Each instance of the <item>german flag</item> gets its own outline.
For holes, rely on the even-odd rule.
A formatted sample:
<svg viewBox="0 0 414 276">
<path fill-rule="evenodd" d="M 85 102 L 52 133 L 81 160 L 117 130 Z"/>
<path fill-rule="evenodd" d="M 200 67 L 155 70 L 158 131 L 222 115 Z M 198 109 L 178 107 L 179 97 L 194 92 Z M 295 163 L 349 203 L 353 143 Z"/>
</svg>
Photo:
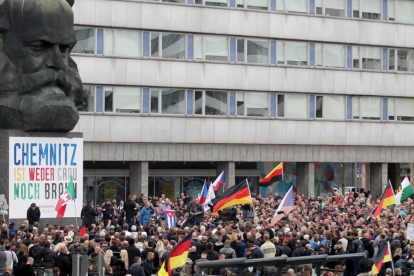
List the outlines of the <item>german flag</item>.
<svg viewBox="0 0 414 276">
<path fill-rule="evenodd" d="M 192 233 L 195 231 L 192 229 L 182 241 L 172 250 L 170 255 L 168 259 L 163 263 L 158 273 L 159 276 L 164 276 L 171 275 L 171 270 L 181 267 L 186 263 L 189 250 L 189 249 L 191 245 L 191 241 Z"/>
<path fill-rule="evenodd" d="M 391 262 L 392 261 L 391 256 L 390 244 L 388 242 L 387 245 L 380 249 L 375 259 L 374 260 L 374 264 L 372 267 L 372 271 L 374 275 L 378 275 L 381 270 L 383 264 L 387 262 Z"/>
<path fill-rule="evenodd" d="M 252 201 L 252 199 L 249 186 L 248 185 L 247 179 L 236 186 L 234 186 L 227 190 L 220 196 L 212 200 L 213 208 L 213 213 L 217 213 L 219 211 L 231 206 L 237 205 L 250 204 Z"/>
<path fill-rule="evenodd" d="M 283 176 L 283 162 L 281 162 L 268 174 L 264 178 L 259 180 L 259 185 L 267 187 L 274 183 L 275 181 L 282 180 Z"/>
<path fill-rule="evenodd" d="M 381 211 L 381 210 L 385 208 L 393 205 L 396 204 L 396 201 L 393 189 L 390 182 L 389 182 L 386 187 L 384 191 L 380 202 L 376 209 L 374 210 L 373 215 L 378 218 L 380 217 Z"/>
</svg>

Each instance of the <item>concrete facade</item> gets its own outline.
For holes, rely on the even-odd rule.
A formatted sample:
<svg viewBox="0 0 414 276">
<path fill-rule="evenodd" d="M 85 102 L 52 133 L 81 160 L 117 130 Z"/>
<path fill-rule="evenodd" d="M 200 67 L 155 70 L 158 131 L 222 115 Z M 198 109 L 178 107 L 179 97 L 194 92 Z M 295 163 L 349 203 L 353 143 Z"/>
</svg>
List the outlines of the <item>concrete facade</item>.
<svg viewBox="0 0 414 276">
<path fill-rule="evenodd" d="M 226 170 L 226 188 L 235 185 L 236 167 L 242 162 L 298 162 L 298 191 L 307 195 L 314 193 L 314 162 L 362 163 L 362 185 L 376 194 L 380 194 L 389 177 L 388 163 L 414 163 L 414 140 L 410 137 L 414 130 L 414 124 L 410 121 L 388 120 L 387 97 L 414 99 L 414 73 L 390 71 L 386 66 L 377 71 L 348 68 L 331 68 L 311 66 L 302 67 L 282 65 L 217 62 L 202 60 L 107 56 L 95 54 L 73 54 L 84 84 L 96 86 L 123 86 L 140 88 L 179 88 L 185 90 L 220 90 L 242 92 L 296 93 L 313 95 L 374 96 L 381 98 L 381 112 L 386 110 L 380 120 L 366 120 L 349 118 L 339 121 L 309 118 L 302 120 L 274 117 L 200 116 L 186 113 L 181 115 L 137 114 L 125 114 L 113 112 L 83 112 L 74 131 L 84 133 L 84 160 L 95 162 L 129 162 L 130 192 L 135 194 L 148 193 L 148 178 L 153 162 L 217 162 L 217 174 Z M 106 29 L 137 30 L 143 32 L 171 32 L 190 35 L 223 35 L 234 39 L 239 37 L 282 41 L 287 40 L 314 43 L 328 43 L 350 47 L 381 46 L 382 58 L 387 57 L 389 49 L 414 48 L 414 25 L 352 18 L 333 18 L 308 14 L 296 14 L 240 9 L 144 1 L 77 0 L 74 7 L 76 25 Z M 398 184 L 398 165 L 392 165 L 393 181 Z"/>
</svg>

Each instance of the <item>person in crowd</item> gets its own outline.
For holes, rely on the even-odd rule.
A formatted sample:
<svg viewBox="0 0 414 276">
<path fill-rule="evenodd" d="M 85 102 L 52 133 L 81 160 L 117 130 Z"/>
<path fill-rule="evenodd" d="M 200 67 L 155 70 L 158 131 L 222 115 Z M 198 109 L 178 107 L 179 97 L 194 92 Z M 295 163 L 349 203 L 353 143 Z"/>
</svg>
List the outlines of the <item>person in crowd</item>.
<svg viewBox="0 0 414 276">
<path fill-rule="evenodd" d="M 322 264 L 327 267 L 341 269 L 345 276 L 367 275 L 372 270 L 373 260 L 385 246 L 389 244 L 393 258 L 396 274 L 409 275 L 414 271 L 414 245 L 407 240 L 407 224 L 414 224 L 414 200 L 410 198 L 393 208 L 385 208 L 381 211 L 380 219 L 371 215 L 381 201 L 367 192 L 361 192 L 349 197 L 337 193 L 331 196 L 327 195 L 307 198 L 300 194 L 295 195 L 295 207 L 274 225 L 271 221 L 284 196 L 279 194 L 257 195 L 250 204 L 231 206 L 214 215 L 187 194 L 183 194 L 177 199 L 170 201 L 171 196 L 163 194 L 149 197 L 130 195 L 125 203 L 117 205 L 115 199 L 108 199 L 102 207 L 95 207 L 92 201 L 88 201 L 82 212 L 83 225 L 87 226 L 87 233 L 81 237 L 77 228 L 70 225 L 53 225 L 34 220 L 23 221 L 20 225 L 15 224 L 14 231 L 10 231 L 10 224 L 2 223 L 0 237 L 0 276 L 6 275 L 8 266 L 16 270 L 15 275 L 31 275 L 37 271 L 37 276 L 42 276 L 42 270 L 48 275 L 55 274 L 52 268 L 57 267 L 61 276 L 71 275 L 70 262 L 74 254 L 87 255 L 89 275 L 94 276 L 98 274 L 98 266 L 100 255 L 104 258 L 107 275 L 122 276 L 128 274 L 140 276 L 150 276 L 156 274 L 164 262 L 169 260 L 171 253 L 192 229 L 188 257 L 185 265 L 172 271 L 172 275 L 191 276 L 200 262 L 241 258 L 258 259 L 278 256 L 297 257 L 305 257 L 329 254 L 335 257 L 358 253 L 366 253 L 366 257 L 352 260 L 329 262 Z M 207 274 L 228 276 L 232 273 L 244 275 L 269 276 L 277 275 L 279 266 L 275 265 L 259 269 L 238 271 L 234 268 L 205 270 Z M 298 273 L 305 275 L 312 273 L 312 266 L 294 264 L 283 269 L 282 274 L 291 275 Z M 170 209 L 175 210 L 176 226 L 167 227 L 162 213 Z M 10 263 L 12 252 L 16 252 L 17 262 Z M 391 267 L 386 262 L 380 276 L 386 275 L 386 269 Z M 325 271 L 323 275 L 335 275 Z M 112 210 L 106 215 L 106 210 Z M 21 274 L 21 270 L 28 272 Z"/>
<path fill-rule="evenodd" d="M 29 221 L 29 225 L 31 226 L 34 225 L 35 222 L 39 222 L 40 221 L 41 213 L 39 207 L 36 206 L 36 203 L 32 203 L 28 209 L 27 212 L 27 220 Z"/>
</svg>

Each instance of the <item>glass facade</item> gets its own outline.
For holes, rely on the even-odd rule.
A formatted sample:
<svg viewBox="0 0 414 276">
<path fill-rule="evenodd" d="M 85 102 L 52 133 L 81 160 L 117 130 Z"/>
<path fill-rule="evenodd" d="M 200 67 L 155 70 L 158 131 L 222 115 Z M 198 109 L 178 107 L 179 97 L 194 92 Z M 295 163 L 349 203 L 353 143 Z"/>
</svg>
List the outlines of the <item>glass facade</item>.
<svg viewBox="0 0 414 276">
<path fill-rule="evenodd" d="M 121 200 L 125 201 L 126 199 L 127 188 L 129 184 L 129 177 L 123 176 L 103 176 L 98 174 L 96 175 L 85 175 L 83 179 L 84 179 L 83 190 L 83 202 L 86 204 L 87 200 L 91 200 L 97 205 L 101 205 L 105 202 L 106 198 L 111 200 L 116 199 L 118 203 Z"/>
<path fill-rule="evenodd" d="M 398 49 L 369 46 L 359 46 L 342 44 L 320 43 L 279 40 L 232 37 L 220 35 L 202 35 L 150 32 L 143 32 L 134 30 L 110 29 L 98 29 L 98 37 L 100 33 L 104 34 L 101 40 L 95 37 L 96 28 L 74 27 L 78 42 L 73 51 L 74 54 L 96 54 L 95 47 L 96 42 L 99 55 L 133 58 L 182 59 L 193 61 L 208 61 L 215 62 L 256 64 L 272 66 L 298 66 L 312 68 L 316 67 L 339 68 L 359 70 L 414 72 L 414 49 Z"/>
</svg>

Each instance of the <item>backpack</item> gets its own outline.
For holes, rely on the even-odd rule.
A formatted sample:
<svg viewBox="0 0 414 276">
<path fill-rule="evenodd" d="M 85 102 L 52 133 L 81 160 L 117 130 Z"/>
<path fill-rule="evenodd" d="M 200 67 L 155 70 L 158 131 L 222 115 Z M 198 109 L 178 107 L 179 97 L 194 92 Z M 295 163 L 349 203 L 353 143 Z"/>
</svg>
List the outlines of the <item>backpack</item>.
<svg viewBox="0 0 414 276">
<path fill-rule="evenodd" d="M 225 259 L 232 259 L 233 257 L 231 253 L 225 253 Z"/>
</svg>

